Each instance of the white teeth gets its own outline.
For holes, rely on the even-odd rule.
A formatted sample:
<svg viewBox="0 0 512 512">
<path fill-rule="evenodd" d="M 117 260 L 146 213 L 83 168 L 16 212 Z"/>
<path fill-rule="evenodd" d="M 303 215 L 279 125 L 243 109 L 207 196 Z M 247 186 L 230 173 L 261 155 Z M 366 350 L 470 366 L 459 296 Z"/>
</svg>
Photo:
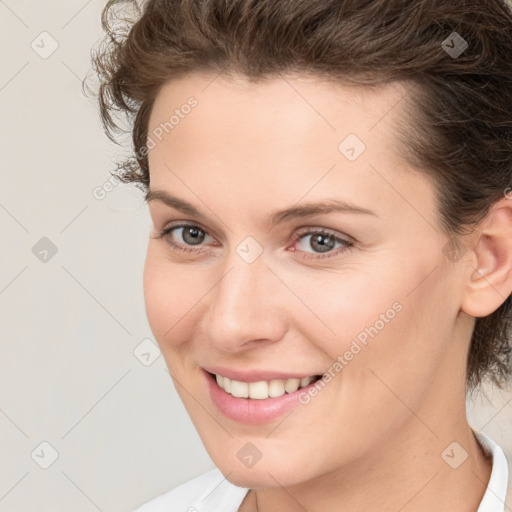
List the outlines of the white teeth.
<svg viewBox="0 0 512 512">
<path fill-rule="evenodd" d="M 242 398 L 248 398 L 261 400 L 271 397 L 279 397 L 287 393 L 292 393 L 296 391 L 300 388 L 306 387 L 314 381 L 314 376 L 309 377 L 285 379 L 276 379 L 269 381 L 261 381 L 248 383 L 229 379 L 220 375 L 215 375 L 217 384 L 228 393 L 235 397 Z"/>
<path fill-rule="evenodd" d="M 300 380 L 300 388 L 308 386 L 313 380 L 313 377 L 305 377 Z M 224 382 L 226 380 L 225 376 L 224 378 Z"/>
<path fill-rule="evenodd" d="M 285 391 L 288 393 L 292 393 L 296 391 L 299 387 L 300 383 L 300 379 L 294 378 L 287 380 L 284 387 L 285 387 Z"/>
<path fill-rule="evenodd" d="M 268 386 L 267 382 L 263 381 L 249 383 L 249 398 L 256 399 L 264 399 L 268 398 Z"/>
<path fill-rule="evenodd" d="M 271 380 L 269 383 L 268 389 L 268 393 L 269 397 L 277 397 L 281 396 L 285 394 L 285 389 L 284 382 L 281 380 Z"/>
<path fill-rule="evenodd" d="M 236 381 L 232 380 L 231 383 L 231 389 L 230 393 L 235 397 L 244 398 L 248 398 L 249 385 L 245 382 Z"/>
</svg>

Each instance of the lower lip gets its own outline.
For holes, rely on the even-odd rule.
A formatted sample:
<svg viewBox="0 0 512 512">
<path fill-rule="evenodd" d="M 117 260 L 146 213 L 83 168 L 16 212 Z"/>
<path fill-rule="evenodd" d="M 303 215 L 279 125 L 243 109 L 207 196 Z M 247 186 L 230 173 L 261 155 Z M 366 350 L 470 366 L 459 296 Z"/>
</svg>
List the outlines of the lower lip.
<svg viewBox="0 0 512 512">
<path fill-rule="evenodd" d="M 282 416 L 296 406 L 300 405 L 298 398 L 301 393 L 307 392 L 309 387 L 314 385 L 314 382 L 307 386 L 289 394 L 287 393 L 279 397 L 273 397 L 266 399 L 260 399 L 238 398 L 233 396 L 220 388 L 213 377 L 207 372 L 203 371 L 206 379 L 212 401 L 221 412 L 227 417 L 240 423 L 251 424 L 255 425 L 268 423 L 277 419 Z"/>
</svg>

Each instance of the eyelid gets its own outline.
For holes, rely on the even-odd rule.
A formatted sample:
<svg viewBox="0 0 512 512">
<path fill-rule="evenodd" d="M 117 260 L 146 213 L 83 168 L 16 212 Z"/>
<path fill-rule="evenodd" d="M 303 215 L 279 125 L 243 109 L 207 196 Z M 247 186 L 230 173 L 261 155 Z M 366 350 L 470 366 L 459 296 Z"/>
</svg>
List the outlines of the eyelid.
<svg viewBox="0 0 512 512">
<path fill-rule="evenodd" d="M 162 229 L 156 231 L 156 237 L 160 237 L 165 236 L 167 232 L 175 228 L 191 226 L 189 227 L 197 227 L 207 235 L 216 240 L 218 239 L 217 235 L 212 234 L 209 229 L 205 228 L 199 222 L 195 221 L 185 221 L 177 220 L 166 224 Z"/>
<path fill-rule="evenodd" d="M 297 227 L 295 231 L 292 235 L 292 240 L 304 234 L 309 233 L 314 230 L 330 233 L 333 236 L 345 239 L 345 241 L 355 243 L 359 241 L 357 239 L 344 233 L 340 233 L 336 230 L 322 226 L 308 225 Z M 211 233 L 209 229 L 204 227 L 199 221 L 175 220 L 165 225 L 159 232 L 160 234 L 169 229 L 182 226 L 188 226 L 197 227 L 213 238 L 219 239 L 220 237 Z"/>
<path fill-rule="evenodd" d="M 291 236 L 292 240 L 295 241 L 303 235 L 317 233 L 325 233 L 337 238 L 342 238 L 345 242 L 354 243 L 358 241 L 352 237 L 345 234 L 340 235 L 334 230 L 319 226 L 305 226 L 303 227 L 299 227 Z M 165 232 L 174 228 L 186 226 L 198 227 L 209 236 L 216 238 L 208 232 L 210 231 L 204 227 L 199 223 L 195 221 L 174 221 L 165 226 L 159 233 L 159 235 L 165 235 Z"/>
<path fill-rule="evenodd" d="M 311 225 L 313 226 L 302 227 L 298 228 L 292 235 L 292 238 L 299 238 L 306 234 L 319 233 L 323 233 L 331 235 L 336 238 L 340 238 L 347 242 L 351 243 L 355 243 L 357 240 L 350 236 L 343 233 L 340 233 L 335 230 L 328 228 L 317 226 Z"/>
</svg>

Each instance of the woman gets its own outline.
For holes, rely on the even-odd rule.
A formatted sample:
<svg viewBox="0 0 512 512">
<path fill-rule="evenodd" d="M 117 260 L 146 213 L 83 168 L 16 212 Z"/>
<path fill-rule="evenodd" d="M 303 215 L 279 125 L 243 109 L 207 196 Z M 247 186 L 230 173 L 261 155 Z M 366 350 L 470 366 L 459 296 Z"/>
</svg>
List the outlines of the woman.
<svg viewBox="0 0 512 512">
<path fill-rule="evenodd" d="M 105 44 L 95 58 L 102 119 L 111 139 L 121 127 L 113 113 L 121 109 L 133 123 L 134 158 L 118 164 L 118 178 L 143 188 L 153 224 L 144 271 L 144 292 L 149 323 L 183 403 L 217 468 L 140 507 L 138 511 L 361 511 L 504 511 L 509 466 L 501 447 L 468 425 L 464 398 L 486 380 L 503 387 L 511 376 L 512 210 L 512 16 L 501 0 L 314 0 L 150 0 L 142 3 L 111 1 L 104 10 Z"/>
</svg>

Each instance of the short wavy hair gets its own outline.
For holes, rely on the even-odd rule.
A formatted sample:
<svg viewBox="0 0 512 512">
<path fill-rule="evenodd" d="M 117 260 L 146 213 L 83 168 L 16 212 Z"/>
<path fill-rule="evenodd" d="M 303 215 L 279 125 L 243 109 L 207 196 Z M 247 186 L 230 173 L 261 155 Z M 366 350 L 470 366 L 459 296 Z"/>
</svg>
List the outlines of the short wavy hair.
<svg viewBox="0 0 512 512">
<path fill-rule="evenodd" d="M 131 132 L 133 155 L 118 163 L 112 173 L 121 181 L 149 190 L 150 176 L 147 156 L 148 124 L 154 100 L 163 85 L 185 75 L 202 71 L 242 75 L 253 81 L 289 72 L 313 74 L 343 83 L 347 82 L 370 86 L 400 81 L 413 85 L 410 97 L 411 112 L 403 143 L 403 153 L 408 162 L 432 178 L 436 188 L 439 219 L 443 230 L 457 246 L 460 235 L 485 216 L 492 204 L 501 198 L 512 182 L 512 15 L 507 5 L 497 0 L 199 0 L 110 0 L 103 9 L 101 22 L 106 35 L 92 52 L 94 70 L 99 78 L 98 100 L 102 123 L 108 138 L 118 143 L 118 134 Z M 502 389 L 512 374 L 510 357 L 511 345 L 512 306 L 510 295 L 494 313 L 476 320 L 468 354 L 466 389 L 471 392 L 487 379 Z M 123 128 L 118 113 L 125 114 L 130 128 Z"/>
</svg>

